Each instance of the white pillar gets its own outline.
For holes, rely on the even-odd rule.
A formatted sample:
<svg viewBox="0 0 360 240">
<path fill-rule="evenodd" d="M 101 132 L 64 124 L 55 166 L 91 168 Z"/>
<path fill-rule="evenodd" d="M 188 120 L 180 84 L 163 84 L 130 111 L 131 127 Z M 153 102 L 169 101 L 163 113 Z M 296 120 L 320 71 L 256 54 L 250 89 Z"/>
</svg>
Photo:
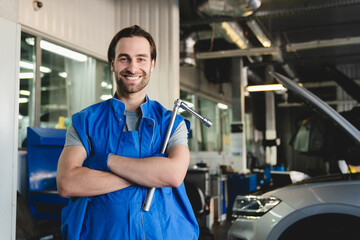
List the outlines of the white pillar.
<svg viewBox="0 0 360 240">
<path fill-rule="evenodd" d="M 276 130 L 276 126 L 275 105 L 275 97 L 273 92 L 266 92 L 265 94 L 266 114 L 266 127 L 265 136 L 266 140 L 275 140 L 277 137 Z M 270 164 L 271 165 L 276 165 L 277 163 L 277 146 L 267 146 L 266 149 L 266 163 Z"/>
<path fill-rule="evenodd" d="M 244 100 L 245 102 L 244 91 L 244 82 L 247 82 L 247 68 L 243 66 L 243 58 L 238 58 L 232 60 L 232 71 L 231 75 L 232 79 L 232 89 L 233 111 L 233 120 L 231 128 L 232 161 L 233 163 L 233 167 L 236 171 L 244 173 L 244 172 L 248 172 L 247 165 L 247 160 L 246 139 L 244 127 L 245 125 L 245 107 Z"/>
<path fill-rule="evenodd" d="M 17 148 L 18 126 L 18 116 L 19 76 L 20 41 L 21 29 L 18 22 L 3 18 L 4 14 L 0 10 L 0 31 L 2 32 L 0 40 L 0 86 L 0 111 L 2 115 L 0 118 L 0 192 L 0 239 L 15 239 L 16 223 L 16 201 L 17 179 Z M 8 6 L 13 4 L 8 3 Z"/>
<path fill-rule="evenodd" d="M 274 140 L 277 138 L 276 127 L 276 120 L 275 99 L 274 92 L 265 92 L 266 120 L 265 140 Z M 275 145 L 273 146 L 266 146 L 265 154 L 266 158 L 266 163 L 267 163 L 273 166 L 277 164 L 277 146 Z M 268 73 L 269 71 L 273 70 L 273 66 L 271 65 L 266 68 L 266 82 L 271 84 L 272 78 Z"/>
</svg>

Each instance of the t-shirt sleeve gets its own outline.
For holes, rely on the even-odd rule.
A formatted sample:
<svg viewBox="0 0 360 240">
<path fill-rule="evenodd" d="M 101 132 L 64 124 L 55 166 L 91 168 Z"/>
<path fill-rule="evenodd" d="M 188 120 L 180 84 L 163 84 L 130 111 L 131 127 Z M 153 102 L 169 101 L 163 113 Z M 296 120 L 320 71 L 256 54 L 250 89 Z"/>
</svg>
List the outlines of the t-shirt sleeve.
<svg viewBox="0 0 360 240">
<path fill-rule="evenodd" d="M 82 142 L 78 134 L 72 124 L 70 124 L 67 130 L 66 135 L 65 146 L 78 145 L 83 146 Z"/>
<path fill-rule="evenodd" d="M 180 122 L 180 123 L 170 138 L 168 144 L 167 149 L 171 148 L 172 146 L 179 145 L 184 145 L 188 147 L 188 132 L 185 121 L 184 120 Z"/>
</svg>

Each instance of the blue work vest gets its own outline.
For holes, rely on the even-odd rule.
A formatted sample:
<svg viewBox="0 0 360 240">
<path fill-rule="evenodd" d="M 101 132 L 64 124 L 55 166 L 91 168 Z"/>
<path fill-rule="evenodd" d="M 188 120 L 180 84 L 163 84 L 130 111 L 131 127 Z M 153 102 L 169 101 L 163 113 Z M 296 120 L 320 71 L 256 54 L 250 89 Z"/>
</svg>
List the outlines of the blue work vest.
<svg viewBox="0 0 360 240">
<path fill-rule="evenodd" d="M 187 240 L 198 239 L 199 231 L 197 222 L 183 183 L 178 188 L 168 187 L 156 188 L 149 212 L 142 211 L 142 207 L 148 188 L 138 185 L 133 185 L 117 191 L 93 197 L 81 197 L 64 208 L 62 214 L 62 233 L 64 239 L 84 239 L 88 240 L 97 239 L 101 240 L 108 239 L 162 239 L 175 239 Z M 110 153 L 131 158 L 144 158 L 159 154 L 170 120 L 172 112 L 167 110 L 158 103 L 146 97 L 146 102 L 141 106 L 142 116 L 138 131 L 123 131 L 126 122 L 125 109 L 125 104 L 114 98 L 91 106 L 72 116 L 72 123 L 80 138 L 87 152 L 88 157 L 105 155 Z M 184 118 L 177 114 L 172 133 Z M 185 118 L 188 129 L 190 123 Z"/>
</svg>

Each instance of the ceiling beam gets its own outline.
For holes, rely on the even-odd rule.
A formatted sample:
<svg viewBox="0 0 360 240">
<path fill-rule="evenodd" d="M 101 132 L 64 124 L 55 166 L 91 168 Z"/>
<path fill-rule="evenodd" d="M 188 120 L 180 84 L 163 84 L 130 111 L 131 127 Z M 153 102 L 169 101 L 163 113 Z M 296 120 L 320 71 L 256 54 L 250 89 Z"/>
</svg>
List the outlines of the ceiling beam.
<svg viewBox="0 0 360 240">
<path fill-rule="evenodd" d="M 272 47 L 266 48 L 262 47 L 260 48 L 239 49 L 233 50 L 216 51 L 212 52 L 205 52 L 197 53 L 196 56 L 197 59 L 211 59 L 220 58 L 237 57 L 241 57 L 246 56 L 248 57 L 255 56 L 281 54 L 280 48 L 276 47 Z"/>
<path fill-rule="evenodd" d="M 305 42 L 287 44 L 286 47 L 286 51 L 289 52 L 295 52 L 301 50 L 313 49 L 317 48 L 330 47 L 342 46 L 349 45 L 353 45 L 360 44 L 360 36 L 356 36 L 358 37 L 340 38 L 324 40 L 317 40 Z"/>
</svg>

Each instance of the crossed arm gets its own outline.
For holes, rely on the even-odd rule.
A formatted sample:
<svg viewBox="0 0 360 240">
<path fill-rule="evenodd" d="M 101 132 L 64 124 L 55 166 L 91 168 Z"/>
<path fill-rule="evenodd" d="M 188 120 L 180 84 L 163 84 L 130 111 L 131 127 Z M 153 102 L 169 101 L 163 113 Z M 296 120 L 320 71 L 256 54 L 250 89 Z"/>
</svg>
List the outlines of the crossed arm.
<svg viewBox="0 0 360 240">
<path fill-rule="evenodd" d="M 133 184 L 137 184 L 149 187 L 176 187 L 181 184 L 185 176 L 190 160 L 190 156 L 188 148 L 183 145 L 176 145 L 167 150 L 168 157 L 130 158 L 110 154 L 108 160 L 109 172 L 95 170 L 82 166 L 87 156 L 86 149 L 82 146 L 65 146 L 59 160 L 57 174 L 57 186 L 60 195 L 64 197 L 93 196 L 111 192 L 125 188 Z"/>
</svg>

